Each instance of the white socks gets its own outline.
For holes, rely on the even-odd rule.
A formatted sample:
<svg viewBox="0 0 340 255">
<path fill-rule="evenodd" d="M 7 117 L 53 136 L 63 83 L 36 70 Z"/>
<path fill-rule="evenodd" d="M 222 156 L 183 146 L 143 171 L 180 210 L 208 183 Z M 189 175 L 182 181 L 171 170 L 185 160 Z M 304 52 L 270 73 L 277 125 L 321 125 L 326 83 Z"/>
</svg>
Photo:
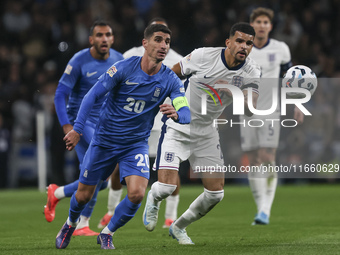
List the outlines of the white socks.
<svg viewBox="0 0 340 255">
<path fill-rule="evenodd" d="M 255 202 L 257 206 L 258 213 L 263 212 L 269 216 L 270 216 L 270 212 L 275 195 L 277 184 L 277 173 L 273 172 L 267 173 L 253 173 L 249 172 L 248 177 L 249 182 L 254 198 Z M 271 162 L 269 165 L 275 166 L 275 162 Z"/>
<path fill-rule="evenodd" d="M 269 173 L 267 180 L 266 178 L 267 183 L 266 184 L 267 186 L 266 199 L 263 205 L 262 211 L 268 215 L 269 216 L 274 199 L 278 180 L 276 171 L 271 173 Z"/>
<path fill-rule="evenodd" d="M 65 198 L 64 187 L 65 186 L 61 186 L 59 187 L 55 190 L 54 194 L 56 198 L 61 199 Z"/>
<path fill-rule="evenodd" d="M 108 207 L 107 205 L 108 211 L 108 215 L 112 216 L 114 213 L 116 207 L 119 203 L 121 199 L 123 189 L 115 190 L 114 190 L 111 188 L 109 188 L 108 203 Z"/>
<path fill-rule="evenodd" d="M 204 192 L 199 195 L 191 204 L 188 209 L 184 212 L 176 222 L 176 226 L 181 229 L 183 229 L 193 222 L 199 219 L 205 215 L 219 202 L 223 199 L 224 195 L 224 190 L 216 191 L 210 191 L 204 188 Z"/>
<path fill-rule="evenodd" d="M 86 217 L 82 215 L 80 216 L 80 220 L 76 228 L 76 229 L 80 229 L 85 227 L 89 227 L 89 223 L 90 217 Z"/>
<path fill-rule="evenodd" d="M 177 195 L 171 195 L 166 198 L 165 218 L 165 219 L 169 219 L 173 220 L 173 221 L 177 219 L 177 211 L 179 200 L 179 194 Z"/>
<path fill-rule="evenodd" d="M 75 223 L 70 221 L 69 217 L 68 216 L 66 223 L 67 221 L 67 224 L 72 226 L 73 227 L 77 227 L 79 221 L 78 219 L 78 222 Z"/>
<path fill-rule="evenodd" d="M 156 181 L 158 182 L 154 182 L 151 187 L 151 193 L 154 199 L 154 204 L 159 207 L 161 201 L 171 195 L 175 190 L 177 186 L 178 185 L 167 184 L 163 183 Z"/>
<path fill-rule="evenodd" d="M 107 226 L 99 233 L 104 234 L 110 234 L 112 236 L 115 232 L 110 231 Z"/>
</svg>

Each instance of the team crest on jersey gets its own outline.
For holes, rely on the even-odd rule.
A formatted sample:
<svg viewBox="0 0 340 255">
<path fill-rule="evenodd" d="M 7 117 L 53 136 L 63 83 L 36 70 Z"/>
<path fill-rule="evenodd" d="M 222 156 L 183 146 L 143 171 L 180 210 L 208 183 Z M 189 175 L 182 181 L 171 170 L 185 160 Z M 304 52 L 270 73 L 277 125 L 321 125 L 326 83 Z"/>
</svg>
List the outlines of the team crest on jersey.
<svg viewBox="0 0 340 255">
<path fill-rule="evenodd" d="M 113 76 L 117 71 L 116 67 L 115 66 L 111 66 L 108 70 L 107 72 L 111 78 L 112 76 L 113 78 Z"/>
<path fill-rule="evenodd" d="M 239 76 L 233 76 L 232 81 L 232 85 L 236 86 L 240 88 L 243 84 L 243 77 Z"/>
<path fill-rule="evenodd" d="M 159 97 L 161 90 L 161 88 L 157 87 L 156 87 L 154 92 L 153 97 Z"/>
<path fill-rule="evenodd" d="M 275 60 L 275 53 L 270 53 L 272 54 L 268 54 L 268 58 L 269 62 L 274 62 Z"/>
<path fill-rule="evenodd" d="M 159 98 L 161 92 L 161 88 L 157 87 L 156 87 L 152 98 L 151 100 L 152 102 L 156 102 L 160 99 Z"/>
<path fill-rule="evenodd" d="M 174 160 L 175 154 L 176 153 L 170 152 L 165 152 L 165 154 L 164 158 L 166 162 L 170 163 Z"/>
<path fill-rule="evenodd" d="M 70 75 L 71 72 L 73 68 L 70 64 L 68 64 L 64 72 L 65 73 L 69 75 Z"/>
</svg>

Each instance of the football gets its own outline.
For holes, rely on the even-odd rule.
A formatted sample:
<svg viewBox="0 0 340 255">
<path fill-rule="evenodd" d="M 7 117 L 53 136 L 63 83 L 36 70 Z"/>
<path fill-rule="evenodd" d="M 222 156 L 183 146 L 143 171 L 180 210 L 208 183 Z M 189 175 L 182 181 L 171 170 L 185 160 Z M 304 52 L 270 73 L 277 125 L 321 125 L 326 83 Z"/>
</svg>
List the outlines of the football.
<svg viewBox="0 0 340 255">
<path fill-rule="evenodd" d="M 317 78 L 315 74 L 309 67 L 302 65 L 298 65 L 290 67 L 284 76 L 282 82 L 282 87 L 291 88 L 303 88 L 307 90 L 313 95 L 317 87 Z M 304 93 L 294 92 L 290 92 L 288 93 L 287 94 L 288 98 L 304 98 L 305 94 Z"/>
</svg>

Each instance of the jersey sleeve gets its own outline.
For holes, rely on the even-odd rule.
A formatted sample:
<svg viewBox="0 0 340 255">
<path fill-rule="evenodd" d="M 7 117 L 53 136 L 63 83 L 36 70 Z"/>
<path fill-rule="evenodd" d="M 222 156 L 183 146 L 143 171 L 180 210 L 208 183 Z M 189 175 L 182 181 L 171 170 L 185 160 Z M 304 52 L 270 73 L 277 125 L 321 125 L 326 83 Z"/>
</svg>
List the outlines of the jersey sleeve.
<svg viewBox="0 0 340 255">
<path fill-rule="evenodd" d="M 187 76 L 200 70 L 201 68 L 203 56 L 204 51 L 203 48 L 198 48 L 200 49 L 196 49 L 186 56 L 179 62 L 181 67 L 181 72 L 183 76 Z"/>
<path fill-rule="evenodd" d="M 72 58 L 68 63 L 61 78 L 60 77 L 59 83 L 64 85 L 70 88 L 71 89 L 73 89 L 78 80 L 81 75 L 81 64 L 79 58 L 78 59 L 76 55 L 72 57 Z"/>
<path fill-rule="evenodd" d="M 179 78 L 175 75 L 171 75 L 173 76 L 173 84 L 172 89 L 170 93 L 170 97 L 172 101 L 172 103 L 174 107 L 177 112 L 178 116 L 177 122 L 181 124 L 189 124 L 190 122 L 190 114 L 189 105 L 186 97 L 185 96 L 185 90 L 183 84 Z"/>
<path fill-rule="evenodd" d="M 172 81 L 172 89 L 170 92 L 170 96 L 173 105 L 177 112 L 180 108 L 187 106 L 188 108 L 188 102 L 185 96 L 185 90 L 183 84 L 179 78 L 176 75 L 172 74 L 170 75 L 173 76 L 169 79 Z"/>
<path fill-rule="evenodd" d="M 105 96 L 105 95 L 108 91 L 99 80 L 88 92 L 84 97 L 80 106 L 73 128 L 77 133 L 81 134 L 84 128 L 86 121 L 91 110 L 96 101 Z"/>
<path fill-rule="evenodd" d="M 261 69 L 260 66 L 256 65 L 253 65 L 252 69 L 249 74 L 249 75 L 246 76 L 242 87 L 241 86 L 242 91 L 243 89 L 252 88 L 252 91 L 256 93 L 259 93 L 259 89 L 261 73 Z"/>
<path fill-rule="evenodd" d="M 282 56 L 282 60 L 280 64 L 283 65 L 289 63 L 291 61 L 291 57 L 290 50 L 287 44 L 283 42 L 281 42 L 282 44 L 282 52 L 281 50 Z"/>
<path fill-rule="evenodd" d="M 123 69 L 124 69 L 120 63 L 121 62 L 117 62 L 113 65 L 104 73 L 98 78 L 98 82 L 99 82 L 109 91 L 111 90 L 117 85 L 121 82 L 121 78 L 123 74 Z"/>
<path fill-rule="evenodd" d="M 71 88 L 68 87 L 60 83 L 59 83 L 55 93 L 54 103 L 55 105 L 55 109 L 61 126 L 63 126 L 67 124 L 70 124 L 70 122 L 67 115 L 66 104 L 66 99 L 69 95 L 71 92 Z"/>
<path fill-rule="evenodd" d="M 123 70 L 121 62 L 117 62 L 108 69 L 108 70 L 99 77 L 95 85 L 91 88 L 82 101 L 74 126 L 74 130 L 80 134 L 83 129 L 88 116 L 93 106 L 100 98 L 104 97 L 106 93 L 110 91 L 116 86 L 121 83 L 120 82 Z"/>
</svg>

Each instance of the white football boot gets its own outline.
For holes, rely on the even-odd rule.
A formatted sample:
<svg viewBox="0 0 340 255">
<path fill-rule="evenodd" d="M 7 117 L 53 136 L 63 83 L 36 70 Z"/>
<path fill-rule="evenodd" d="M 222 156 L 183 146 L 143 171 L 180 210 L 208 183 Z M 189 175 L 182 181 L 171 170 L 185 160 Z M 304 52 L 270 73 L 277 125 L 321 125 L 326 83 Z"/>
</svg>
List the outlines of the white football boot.
<svg viewBox="0 0 340 255">
<path fill-rule="evenodd" d="M 158 216 L 159 206 L 154 205 L 153 201 L 154 201 L 151 191 L 151 189 L 148 193 L 144 210 L 143 215 L 143 223 L 147 231 L 153 231 L 156 226 L 158 218 Z"/>
<path fill-rule="evenodd" d="M 194 244 L 191 239 L 187 234 L 186 230 L 185 229 L 181 229 L 175 226 L 175 222 L 170 226 L 169 231 L 169 235 L 173 237 L 173 239 L 175 239 L 180 243 L 178 244 L 187 245 L 194 245 Z"/>
</svg>

